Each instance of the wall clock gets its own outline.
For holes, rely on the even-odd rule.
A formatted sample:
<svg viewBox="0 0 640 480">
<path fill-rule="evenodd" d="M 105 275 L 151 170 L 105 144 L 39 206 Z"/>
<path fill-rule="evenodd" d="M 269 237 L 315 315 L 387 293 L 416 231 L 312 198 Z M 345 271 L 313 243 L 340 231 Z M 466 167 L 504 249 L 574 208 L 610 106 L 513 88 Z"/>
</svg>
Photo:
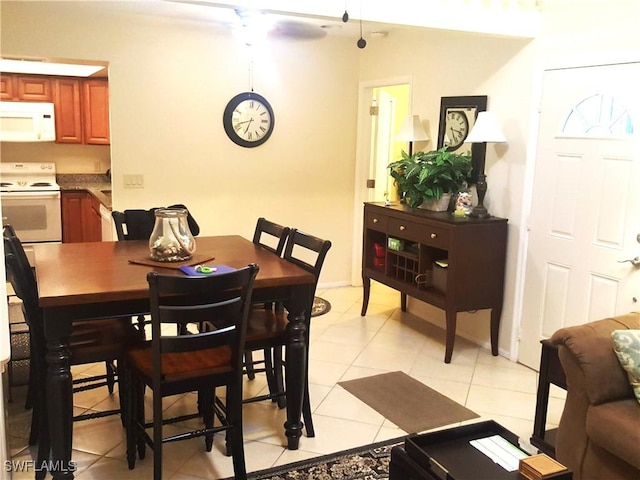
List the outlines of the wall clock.
<svg viewBox="0 0 640 480">
<path fill-rule="evenodd" d="M 250 148 L 259 146 L 266 142 L 273 132 L 275 121 L 273 110 L 268 101 L 262 96 L 254 92 L 243 92 L 233 97 L 228 103 L 223 114 L 223 123 L 224 129 L 228 137 L 235 143 L 240 146 Z"/>
<path fill-rule="evenodd" d="M 473 170 L 471 176 L 471 183 L 476 183 L 478 172 L 476 166 L 485 154 L 485 146 L 481 144 L 473 144 L 465 143 L 466 138 L 472 129 L 479 112 L 487 110 L 487 96 L 462 96 L 460 97 L 441 97 L 438 139 L 437 148 L 446 147 L 448 151 L 459 153 L 471 152 L 472 156 Z"/>
</svg>

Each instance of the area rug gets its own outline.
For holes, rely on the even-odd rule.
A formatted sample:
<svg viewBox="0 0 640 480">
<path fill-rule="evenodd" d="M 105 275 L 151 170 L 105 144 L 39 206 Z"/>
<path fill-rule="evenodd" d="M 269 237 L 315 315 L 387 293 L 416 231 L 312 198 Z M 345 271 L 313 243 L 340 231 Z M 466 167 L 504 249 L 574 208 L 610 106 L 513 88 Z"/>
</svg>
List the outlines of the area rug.
<svg viewBox="0 0 640 480">
<path fill-rule="evenodd" d="M 403 445 L 405 436 L 398 438 L 339 452 L 264 470 L 247 474 L 249 480 L 354 480 L 359 479 L 366 480 L 385 480 L 389 478 L 389 468 L 391 449 L 396 445 Z"/>
<path fill-rule="evenodd" d="M 479 417 L 479 415 L 402 372 L 396 371 L 342 382 L 338 384 L 406 432 L 415 433 Z"/>
<path fill-rule="evenodd" d="M 322 315 L 330 311 L 332 305 L 328 301 L 319 297 L 314 297 L 313 307 L 312 308 L 311 317 L 314 317 Z"/>
</svg>

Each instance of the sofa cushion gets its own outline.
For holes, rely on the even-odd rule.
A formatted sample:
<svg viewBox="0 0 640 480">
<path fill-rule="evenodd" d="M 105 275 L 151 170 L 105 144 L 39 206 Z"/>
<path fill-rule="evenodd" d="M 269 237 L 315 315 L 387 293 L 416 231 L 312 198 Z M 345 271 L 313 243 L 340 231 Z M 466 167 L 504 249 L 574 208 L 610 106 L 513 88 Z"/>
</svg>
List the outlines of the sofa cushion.
<svg viewBox="0 0 640 480">
<path fill-rule="evenodd" d="M 615 330 L 611 335 L 614 345 L 614 350 L 621 365 L 627 373 L 631 385 L 637 400 L 640 402 L 640 330 Z"/>
<path fill-rule="evenodd" d="M 587 414 L 586 425 L 587 434 L 591 441 L 595 443 L 603 449 L 616 456 L 640 470 L 640 405 L 631 397 L 630 399 L 622 400 L 589 407 Z"/>
</svg>

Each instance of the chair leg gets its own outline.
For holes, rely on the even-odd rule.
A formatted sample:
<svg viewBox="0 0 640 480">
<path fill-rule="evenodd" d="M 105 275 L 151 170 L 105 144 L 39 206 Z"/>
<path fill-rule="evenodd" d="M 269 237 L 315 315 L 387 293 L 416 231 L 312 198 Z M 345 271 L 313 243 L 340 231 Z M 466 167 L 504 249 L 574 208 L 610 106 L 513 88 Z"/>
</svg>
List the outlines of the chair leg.
<svg viewBox="0 0 640 480">
<path fill-rule="evenodd" d="M 32 409 L 32 415 L 30 431 L 28 442 L 28 446 L 32 446 L 38 443 L 39 433 L 38 435 L 39 428 L 40 406 L 34 405 Z"/>
<path fill-rule="evenodd" d="M 198 395 L 203 401 L 203 409 L 202 411 L 204 419 L 205 429 L 212 429 L 214 425 L 214 407 L 213 403 L 215 396 L 215 392 L 213 392 L 209 389 L 199 390 Z M 207 452 L 211 452 L 213 444 L 214 436 L 212 433 L 205 436 L 205 447 Z"/>
<path fill-rule="evenodd" d="M 125 421 L 126 443 L 126 455 L 129 469 L 135 468 L 136 456 L 137 417 L 136 415 L 137 409 L 137 402 L 139 401 L 136 388 L 130 372 L 120 372 L 120 379 L 125 381 L 121 382 L 120 389 L 122 392 L 122 383 L 126 384 L 126 400 L 124 406 L 121 405 L 121 411 L 125 412 L 123 415 Z"/>
<path fill-rule="evenodd" d="M 272 351 L 277 349 L 264 348 L 263 352 L 265 371 L 266 378 L 269 391 L 270 394 L 273 395 L 281 391 L 278 387 L 276 379 L 276 373 L 274 370 L 274 365 Z M 276 402 L 277 398 L 273 397 L 271 402 Z"/>
<path fill-rule="evenodd" d="M 127 399 L 127 391 L 129 387 L 129 384 L 124 371 L 123 364 L 121 361 L 118 361 L 117 368 L 117 372 L 118 384 L 119 388 L 118 393 L 120 408 L 120 414 L 122 426 L 125 428 L 127 427 L 126 418 L 128 413 L 126 408 L 128 400 Z"/>
<path fill-rule="evenodd" d="M 145 423 L 145 406 L 144 399 L 146 388 L 146 384 L 142 382 L 139 382 L 131 386 L 135 389 L 137 401 L 134 405 L 135 411 L 135 418 L 137 419 L 136 432 L 136 440 L 139 459 L 144 459 L 146 455 L 146 441 L 142 432 L 143 432 Z"/>
<path fill-rule="evenodd" d="M 312 417 L 310 403 L 308 384 L 307 383 L 305 390 L 305 396 L 303 401 L 303 405 L 302 409 L 304 426 L 306 431 L 307 437 L 315 437 L 315 432 Z"/>
<path fill-rule="evenodd" d="M 282 351 L 283 351 L 282 347 L 276 347 L 272 349 L 274 362 L 273 369 L 274 374 L 275 390 L 278 392 L 284 392 L 285 390 L 283 375 L 284 365 L 283 367 Z M 279 408 L 282 409 L 286 407 L 286 396 L 281 396 L 277 398 L 277 403 Z"/>
<path fill-rule="evenodd" d="M 34 405 L 34 411 L 38 411 L 37 415 L 38 443 L 37 460 L 36 460 L 38 469 L 35 476 L 35 480 L 44 480 L 47 473 L 47 467 L 50 456 L 51 448 L 51 441 L 49 432 L 48 419 L 46 411 L 43 407 L 45 400 L 43 390 L 39 390 L 36 400 L 36 402 L 43 402 L 38 406 Z"/>
<path fill-rule="evenodd" d="M 235 477 L 236 480 L 247 480 L 243 440 L 242 413 L 242 390 L 241 385 L 229 385 L 227 388 L 227 421 L 234 427 L 227 431 L 227 454 L 231 453 Z"/>
<path fill-rule="evenodd" d="M 113 361 L 105 361 L 106 371 L 106 380 L 109 393 L 113 394 L 115 382 L 115 371 L 116 369 Z"/>
<path fill-rule="evenodd" d="M 245 367 L 247 374 L 248 379 L 250 380 L 254 380 L 255 378 L 255 371 L 254 367 L 252 351 L 248 350 L 244 352 L 245 363 Z"/>
<path fill-rule="evenodd" d="M 159 392 L 153 391 L 153 462 L 154 480 L 162 480 L 162 455 L 163 445 L 162 441 L 163 437 L 162 404 L 162 398 Z"/>
</svg>

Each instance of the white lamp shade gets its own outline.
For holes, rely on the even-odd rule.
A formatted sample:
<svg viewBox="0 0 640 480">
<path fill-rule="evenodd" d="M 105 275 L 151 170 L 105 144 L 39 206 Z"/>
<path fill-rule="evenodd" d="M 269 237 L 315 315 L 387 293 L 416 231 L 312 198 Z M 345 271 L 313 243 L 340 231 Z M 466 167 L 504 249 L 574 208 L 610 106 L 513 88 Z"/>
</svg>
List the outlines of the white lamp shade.
<svg viewBox="0 0 640 480">
<path fill-rule="evenodd" d="M 498 124 L 496 116 L 492 112 L 485 111 L 477 113 L 479 114 L 472 129 L 465 141 L 471 143 L 504 143 L 507 141 Z"/>
<path fill-rule="evenodd" d="M 396 136 L 396 140 L 401 141 L 407 141 L 411 142 L 418 141 L 425 141 L 430 139 L 422 126 L 421 121 L 418 115 L 408 115 L 405 119 L 401 128 Z"/>
</svg>

